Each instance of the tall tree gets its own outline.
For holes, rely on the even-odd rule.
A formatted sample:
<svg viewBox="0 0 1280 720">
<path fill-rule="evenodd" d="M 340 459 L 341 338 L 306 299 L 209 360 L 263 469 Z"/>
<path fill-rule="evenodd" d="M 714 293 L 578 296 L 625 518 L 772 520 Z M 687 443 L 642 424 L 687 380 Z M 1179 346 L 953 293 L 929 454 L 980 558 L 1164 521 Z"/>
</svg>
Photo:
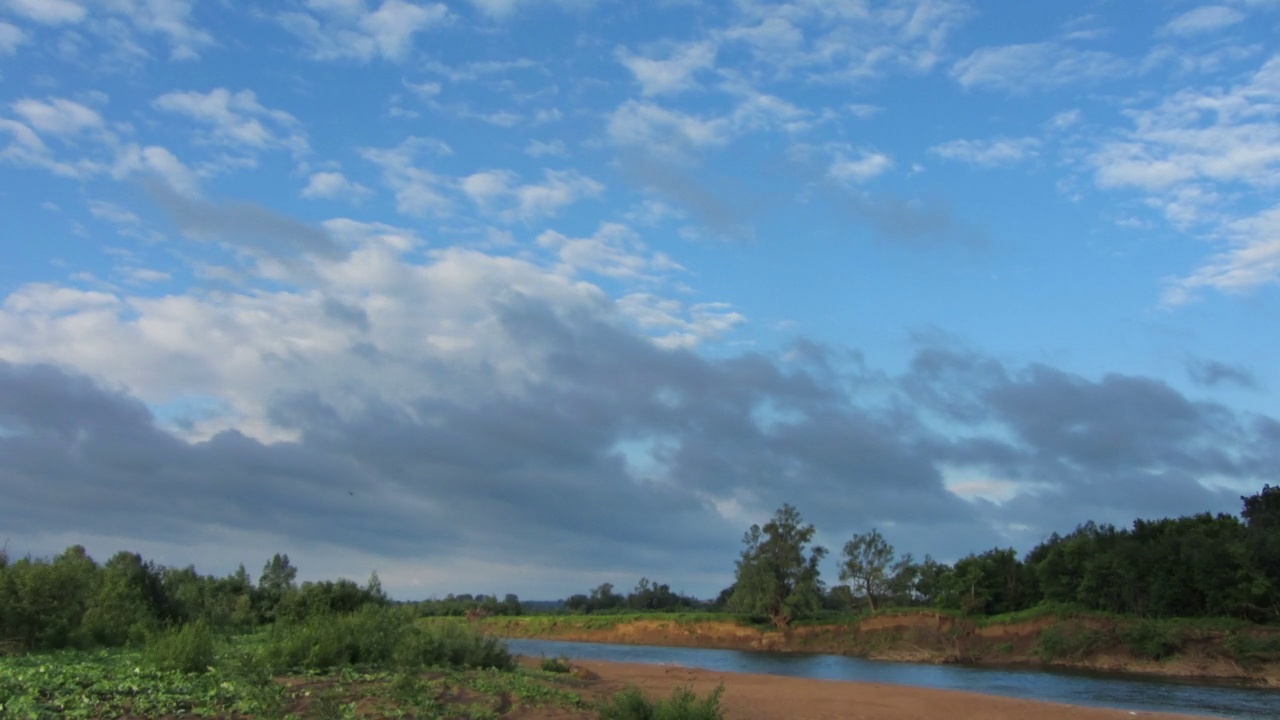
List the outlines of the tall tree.
<svg viewBox="0 0 1280 720">
<path fill-rule="evenodd" d="M 851 582 L 854 597 L 864 598 L 872 612 L 877 611 L 876 598 L 883 598 L 891 592 L 894 576 L 893 568 L 896 555 L 893 546 L 886 541 L 876 528 L 869 533 L 856 535 L 844 545 L 843 558 L 839 576 L 842 582 Z"/>
<path fill-rule="evenodd" d="M 276 554 L 265 565 L 259 581 L 258 589 L 263 619 L 269 621 L 275 621 L 279 607 L 297 591 L 296 583 L 297 569 L 291 565 L 287 554 Z"/>
<path fill-rule="evenodd" d="M 808 548 L 815 533 L 814 525 L 805 525 L 800 514 L 792 505 L 784 504 L 764 527 L 753 525 L 743 538 L 746 547 L 737 563 L 734 591 L 728 605 L 733 611 L 767 615 L 779 629 L 786 629 L 794 620 L 816 612 L 821 606 L 823 594 L 817 565 L 827 552 L 821 545 Z"/>
</svg>

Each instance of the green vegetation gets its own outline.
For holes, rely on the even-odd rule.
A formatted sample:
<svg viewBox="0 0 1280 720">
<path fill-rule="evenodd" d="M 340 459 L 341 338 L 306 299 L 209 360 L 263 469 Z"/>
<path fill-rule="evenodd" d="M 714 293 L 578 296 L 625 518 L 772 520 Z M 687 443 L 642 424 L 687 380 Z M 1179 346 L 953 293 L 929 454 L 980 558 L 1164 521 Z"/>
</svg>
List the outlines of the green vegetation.
<svg viewBox="0 0 1280 720">
<path fill-rule="evenodd" d="M 1185 640 L 1185 629 L 1175 622 L 1151 619 L 1144 619 L 1122 625 L 1119 630 L 1119 638 L 1134 656 L 1151 660 L 1161 660 L 1171 656 L 1183 648 Z"/>
<path fill-rule="evenodd" d="M 1105 632 L 1076 621 L 1066 621 L 1047 628 L 1039 634 L 1035 649 L 1036 655 L 1045 662 L 1068 660 L 1080 660 L 1102 649 L 1110 643 L 1110 639 Z"/>
<path fill-rule="evenodd" d="M 808 548 L 816 531 L 812 524 L 804 525 L 800 513 L 791 505 L 784 505 L 764 527 L 753 525 L 742 539 L 746 547 L 738 560 L 734 588 L 728 600 L 729 609 L 750 615 L 765 615 L 780 629 L 786 629 L 793 620 L 813 614 L 822 606 L 822 594 L 818 565 L 827 550 L 819 546 Z"/>
<path fill-rule="evenodd" d="M 600 720 L 722 720 L 724 716 L 719 704 L 724 688 L 720 686 L 705 698 L 700 698 L 688 688 L 677 688 L 667 700 L 651 701 L 637 689 L 630 689 L 619 693 L 600 709 Z"/>
<path fill-rule="evenodd" d="M 567 673 L 571 671 L 572 667 L 567 657 L 561 656 L 554 658 L 543 658 L 539 666 L 541 670 L 553 673 Z"/>
<path fill-rule="evenodd" d="M 414 626 L 406 614 L 387 609 L 367 609 L 355 614 L 319 618 L 289 629 L 244 636 L 214 636 L 202 622 L 172 632 L 155 634 L 145 647 L 87 651 L 67 650 L 0 659 L 0 717 L 28 720 L 188 716 L 204 717 L 307 718 L 352 717 L 356 707 L 365 718 L 417 717 L 421 718 L 496 717 L 501 706 L 554 704 L 578 707 L 584 701 L 551 673 L 516 668 L 504 646 L 461 624 L 439 627 L 435 632 Z M 321 623 L 340 629 L 331 635 L 318 635 L 314 630 Z M 366 641 L 353 638 L 362 632 L 373 632 Z M 282 674 L 294 678 L 281 683 Z"/>
</svg>

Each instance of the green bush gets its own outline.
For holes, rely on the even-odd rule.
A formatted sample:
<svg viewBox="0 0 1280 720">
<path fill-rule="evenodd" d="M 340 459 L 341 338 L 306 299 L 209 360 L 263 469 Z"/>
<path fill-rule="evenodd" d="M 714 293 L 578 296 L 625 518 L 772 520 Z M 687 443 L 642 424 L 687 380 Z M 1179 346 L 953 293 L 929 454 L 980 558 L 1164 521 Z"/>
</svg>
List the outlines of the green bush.
<svg viewBox="0 0 1280 720">
<path fill-rule="evenodd" d="M 424 628 L 415 625 L 403 614 L 390 609 L 367 606 L 354 614 L 313 616 L 298 624 L 280 624 L 272 628 L 263 651 L 264 660 L 277 672 L 296 670 L 322 671 L 349 666 L 416 668 L 437 666 L 510 669 L 514 666 L 514 659 L 500 640 L 484 636 L 468 625 L 456 622 L 433 623 Z"/>
<path fill-rule="evenodd" d="M 1273 662 L 1280 661 L 1280 636 L 1272 635 L 1259 636 L 1247 632 L 1235 631 L 1227 634 L 1223 639 L 1223 648 L 1228 656 L 1240 663 L 1248 665 L 1266 662 Z"/>
<path fill-rule="evenodd" d="M 484 635 L 469 625 L 459 622 L 430 623 L 426 628 L 407 625 L 395 651 L 395 662 L 401 667 L 418 667 L 441 666 L 496 669 L 507 670 L 514 668 L 515 660 L 501 640 Z"/>
<path fill-rule="evenodd" d="M 1171 656 L 1182 648 L 1184 639 L 1182 632 L 1170 622 L 1157 620 L 1143 620 L 1120 627 L 1119 637 L 1134 656 L 1152 660 L 1159 660 Z"/>
<path fill-rule="evenodd" d="M 540 667 L 543 671 L 555 673 L 567 673 L 571 671 L 571 666 L 567 658 L 562 656 L 555 658 L 544 658 L 541 660 Z"/>
<path fill-rule="evenodd" d="M 1069 622 L 1054 625 L 1042 631 L 1037 639 L 1035 650 L 1037 656 L 1043 661 L 1049 662 L 1061 660 L 1080 660 L 1100 650 L 1108 644 L 1108 636 L 1100 631 L 1091 629 L 1078 623 Z"/>
<path fill-rule="evenodd" d="M 676 688 L 669 699 L 654 702 L 645 697 L 643 693 L 633 688 L 615 694 L 607 704 L 601 708 L 599 716 L 601 720 L 723 720 L 724 714 L 719 705 L 724 688 L 720 685 L 705 698 L 701 699 L 688 688 Z"/>
<path fill-rule="evenodd" d="M 205 672 L 215 664 L 216 659 L 214 635 L 210 628 L 201 620 L 174 630 L 152 636 L 146 648 L 148 660 L 159 670 L 195 673 Z"/>
</svg>

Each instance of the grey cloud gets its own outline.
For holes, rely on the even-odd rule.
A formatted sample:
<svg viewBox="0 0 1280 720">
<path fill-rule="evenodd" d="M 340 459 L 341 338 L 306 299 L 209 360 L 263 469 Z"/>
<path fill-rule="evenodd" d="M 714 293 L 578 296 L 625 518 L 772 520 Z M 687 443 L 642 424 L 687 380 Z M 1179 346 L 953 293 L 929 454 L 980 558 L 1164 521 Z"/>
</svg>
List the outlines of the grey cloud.
<svg viewBox="0 0 1280 720">
<path fill-rule="evenodd" d="M 904 198 L 888 193 L 870 193 L 850 192 L 837 194 L 832 201 L 838 210 L 857 222 L 871 226 L 881 238 L 913 246 L 930 246 L 942 243 L 956 243 L 980 248 L 986 241 L 986 234 L 982 229 L 959 218 L 949 203 L 942 198 Z"/>
<path fill-rule="evenodd" d="M 368 315 L 363 308 L 346 304 L 332 298 L 324 298 L 322 309 L 325 316 L 333 321 L 349 325 L 361 331 L 369 331 L 370 325 Z"/>
<path fill-rule="evenodd" d="M 299 257 L 314 257 L 333 260 L 345 258 L 349 251 L 324 229 L 304 223 L 251 202 L 216 203 L 180 195 L 156 182 L 148 185 L 149 194 L 171 218 L 183 233 L 200 240 L 221 242 L 242 249 L 257 257 L 292 263 Z"/>
<path fill-rule="evenodd" d="M 1209 387 L 1214 387 L 1225 384 L 1232 384 L 1245 389 L 1255 389 L 1259 386 L 1256 377 L 1248 369 L 1238 365 L 1231 365 L 1217 361 L 1193 359 L 1189 359 L 1186 363 L 1187 372 L 1192 380 L 1198 384 Z"/>
<path fill-rule="evenodd" d="M 620 159 L 623 172 L 636 182 L 690 213 L 696 221 L 718 236 L 734 239 L 750 238 L 752 231 L 751 218 L 755 215 L 752 204 L 741 201 L 742 193 L 737 193 L 733 199 L 712 184 L 698 177 L 692 169 L 660 159 L 625 153 Z"/>
<path fill-rule="evenodd" d="M 950 559 L 997 544 L 1027 548 L 1042 537 L 1089 519 L 1124 523 L 1143 515 L 1238 510 L 1238 496 L 1199 484 L 1207 476 L 1248 484 L 1276 477 L 1280 423 L 1191 399 L 1153 379 L 1113 374 L 1094 381 L 1043 365 L 1012 369 L 975 351 L 938 344 L 923 348 L 901 377 L 869 371 L 855 351 L 801 341 L 786 360 L 756 353 L 710 360 L 685 350 L 662 350 L 587 307 L 569 310 L 515 292 L 493 302 L 500 329 L 541 371 L 517 390 L 493 391 L 484 370 L 425 358 L 419 372 L 469 389 L 451 400 L 417 393 L 411 385 L 395 403 L 350 388 L 340 400 L 305 391 L 269 398 L 272 422 L 297 433 L 298 441 L 267 444 L 230 430 L 201 443 L 169 435 L 140 401 L 55 367 L 0 364 L 0 525 L 19 534 L 51 529 L 177 541 L 221 529 L 282 535 L 303 548 L 330 543 L 378 556 L 423 561 L 523 562 L 534 566 L 688 579 L 687 590 L 712 595 L 730 577 L 745 517 L 723 517 L 714 503 L 738 503 L 754 522 L 785 501 L 797 505 L 832 544 L 877 525 L 903 550 Z M 966 501 L 947 489 L 949 467 L 1023 486 L 1023 492 L 1007 502 Z M 868 382 L 876 392 L 858 396 Z"/>
</svg>

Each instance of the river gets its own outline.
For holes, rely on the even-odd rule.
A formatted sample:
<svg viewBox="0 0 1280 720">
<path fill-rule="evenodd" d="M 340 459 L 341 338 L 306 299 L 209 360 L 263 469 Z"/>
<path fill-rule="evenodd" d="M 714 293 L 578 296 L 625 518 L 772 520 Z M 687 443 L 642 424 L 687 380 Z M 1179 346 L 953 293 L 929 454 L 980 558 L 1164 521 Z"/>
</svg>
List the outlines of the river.
<svg viewBox="0 0 1280 720">
<path fill-rule="evenodd" d="M 508 639 L 507 644 L 513 653 L 529 656 L 565 656 L 573 659 L 674 665 L 718 671 L 757 673 L 820 679 L 871 682 L 966 691 L 1019 698 L 1138 711 L 1177 712 L 1243 720 L 1277 720 L 1280 716 L 1280 690 L 1091 672 L 1055 671 L 879 661 L 835 655 L 749 652 L 726 650 L 572 642 L 534 639 Z"/>
</svg>

